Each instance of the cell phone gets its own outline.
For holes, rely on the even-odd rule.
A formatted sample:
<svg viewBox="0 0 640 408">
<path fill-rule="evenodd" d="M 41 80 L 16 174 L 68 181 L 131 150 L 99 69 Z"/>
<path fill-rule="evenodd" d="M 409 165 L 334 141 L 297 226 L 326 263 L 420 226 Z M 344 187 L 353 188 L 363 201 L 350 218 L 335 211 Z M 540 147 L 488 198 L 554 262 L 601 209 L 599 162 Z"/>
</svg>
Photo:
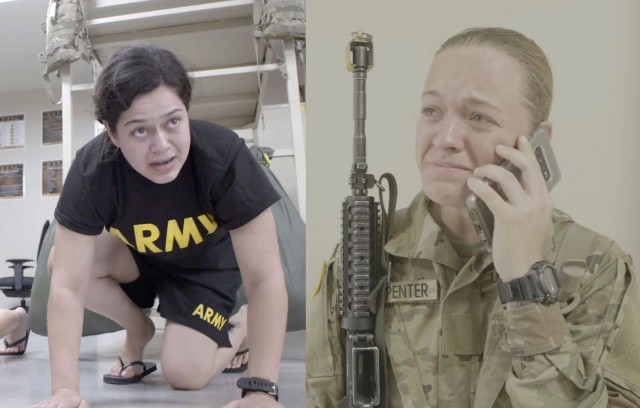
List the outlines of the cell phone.
<svg viewBox="0 0 640 408">
<path fill-rule="evenodd" d="M 561 173 L 554 153 L 550 144 L 547 132 L 542 128 L 537 128 L 528 138 L 534 152 L 549 191 L 561 180 Z M 492 238 L 494 227 L 494 218 L 492 213 L 485 203 L 474 193 L 471 193 L 465 201 L 471 219 L 485 249 L 490 252 L 492 243 Z M 514 174 L 518 180 L 522 183 L 521 173 L 520 169 L 506 160 L 499 165 Z M 485 182 L 489 184 L 502 198 L 506 200 L 506 196 L 498 184 L 486 178 Z"/>
</svg>

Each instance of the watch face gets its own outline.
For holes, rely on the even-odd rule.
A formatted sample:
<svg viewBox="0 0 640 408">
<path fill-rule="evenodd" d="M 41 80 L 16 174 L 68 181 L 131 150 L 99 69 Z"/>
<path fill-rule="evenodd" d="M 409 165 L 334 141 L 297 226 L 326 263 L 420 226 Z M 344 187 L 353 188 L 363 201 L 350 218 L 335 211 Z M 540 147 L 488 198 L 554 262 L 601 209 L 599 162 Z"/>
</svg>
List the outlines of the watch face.
<svg viewBox="0 0 640 408">
<path fill-rule="evenodd" d="M 560 291 L 556 277 L 555 271 L 552 265 L 547 264 L 543 268 L 540 274 L 540 280 L 544 288 L 546 293 L 546 297 L 550 300 L 555 301 Z"/>
</svg>

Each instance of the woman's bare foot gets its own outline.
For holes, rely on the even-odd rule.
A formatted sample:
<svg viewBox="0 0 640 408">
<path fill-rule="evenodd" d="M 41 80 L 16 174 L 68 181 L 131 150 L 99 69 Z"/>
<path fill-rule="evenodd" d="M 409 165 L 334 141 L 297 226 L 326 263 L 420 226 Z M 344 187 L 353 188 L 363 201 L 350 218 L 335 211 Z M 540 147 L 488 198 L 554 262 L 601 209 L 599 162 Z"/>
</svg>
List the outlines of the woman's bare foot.
<svg viewBox="0 0 640 408">
<path fill-rule="evenodd" d="M 155 333 L 155 326 L 149 316 L 143 315 L 145 324 L 138 330 L 127 330 L 124 348 L 120 356 L 125 365 L 135 361 L 141 361 L 142 359 L 144 348 L 153 337 Z M 124 378 L 130 378 L 141 373 L 144 368 L 140 365 L 136 365 L 129 367 L 122 371 L 122 366 L 119 360 L 109 372 L 113 375 L 120 376 Z"/>
<path fill-rule="evenodd" d="M 17 307 L 16 309 L 4 311 L 11 321 L 8 326 L 11 327 L 15 326 L 12 330 L 8 332 L 5 338 L 5 342 L 1 342 L 0 343 L 0 353 L 13 354 L 18 354 L 23 352 L 26 347 L 26 341 L 23 341 L 13 347 L 5 347 L 5 343 L 12 344 L 22 339 L 26 340 L 25 337 L 27 330 L 27 321 L 28 317 L 25 309 L 21 307 Z"/>
<path fill-rule="evenodd" d="M 248 342 L 247 334 L 245 334 L 241 343 L 236 353 L 227 365 L 225 370 L 232 370 L 240 368 L 243 365 L 248 364 L 249 357 Z M 243 304 L 239 309 L 230 319 L 230 323 L 234 325 L 234 329 L 237 327 L 247 327 L 247 306 Z"/>
<path fill-rule="evenodd" d="M 248 364 L 249 356 L 249 351 L 247 347 L 246 340 L 240 345 L 238 351 L 227 366 L 226 369 L 236 369 L 240 367 L 245 364 Z"/>
</svg>

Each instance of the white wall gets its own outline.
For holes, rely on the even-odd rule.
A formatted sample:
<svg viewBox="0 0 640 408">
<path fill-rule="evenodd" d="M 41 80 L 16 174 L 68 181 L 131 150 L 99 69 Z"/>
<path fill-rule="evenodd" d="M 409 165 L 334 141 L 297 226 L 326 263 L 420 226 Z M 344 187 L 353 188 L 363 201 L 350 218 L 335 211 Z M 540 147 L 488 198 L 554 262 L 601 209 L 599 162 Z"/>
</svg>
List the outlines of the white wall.
<svg viewBox="0 0 640 408">
<path fill-rule="evenodd" d="M 0 200 L 0 278 L 14 274 L 5 260 L 11 258 L 20 258 L 35 259 L 42 226 L 47 219 L 52 220 L 58 196 L 42 196 L 42 161 L 62 160 L 61 145 L 42 145 L 42 112 L 61 109 L 59 105 L 53 105 L 43 91 L 32 91 L 0 95 L 0 116 L 16 114 L 25 114 L 26 139 L 25 148 L 0 150 L 0 164 L 24 163 L 24 194 L 22 198 Z M 73 146 L 75 151 L 93 135 L 93 123 L 91 116 L 89 94 L 79 95 L 76 116 L 80 118 L 76 121 Z M 0 307 L 12 307 L 19 303 L 19 300 L 7 298 L 0 293 Z M 34 269 L 28 269 L 25 274 L 32 276 Z"/>
<path fill-rule="evenodd" d="M 352 76 L 345 68 L 345 49 L 353 31 L 361 30 L 373 34 L 375 65 L 368 75 L 367 130 L 369 171 L 377 176 L 386 171 L 394 172 L 399 181 L 399 206 L 405 206 L 421 188 L 413 154 L 413 142 L 423 82 L 433 55 L 445 39 L 466 28 L 480 26 L 501 26 L 518 30 L 536 41 L 549 57 L 555 77 L 555 93 L 551 119 L 555 126 L 553 143 L 563 172 L 563 179 L 554 192 L 557 207 L 569 212 L 577 221 L 616 240 L 640 262 L 640 218 L 637 204 L 640 200 L 640 159 L 640 24 L 640 2 L 633 0 L 609 2 L 582 0 L 514 2 L 510 0 L 460 1 L 441 2 L 420 0 L 394 2 L 322 0 L 308 3 L 307 95 L 308 169 L 307 277 L 308 295 L 316 283 L 322 260 L 327 258 L 338 240 L 341 202 L 349 192 L 347 183 L 352 153 Z"/>
<path fill-rule="evenodd" d="M 284 150 L 293 151 L 293 139 L 290 118 L 291 113 L 288 105 L 271 105 L 263 107 L 263 114 L 257 125 L 256 131 L 257 135 L 256 140 L 258 145 L 273 148 L 276 152 Z M 282 185 L 286 192 L 298 210 L 298 197 L 297 178 L 295 170 L 295 162 L 293 157 L 276 157 L 272 160 L 271 169 Z M 304 124 L 304 104 L 303 106 L 303 126 Z M 301 158 L 296 158 L 296 160 L 301 160 Z M 306 184 L 306 179 L 302 181 Z"/>
</svg>

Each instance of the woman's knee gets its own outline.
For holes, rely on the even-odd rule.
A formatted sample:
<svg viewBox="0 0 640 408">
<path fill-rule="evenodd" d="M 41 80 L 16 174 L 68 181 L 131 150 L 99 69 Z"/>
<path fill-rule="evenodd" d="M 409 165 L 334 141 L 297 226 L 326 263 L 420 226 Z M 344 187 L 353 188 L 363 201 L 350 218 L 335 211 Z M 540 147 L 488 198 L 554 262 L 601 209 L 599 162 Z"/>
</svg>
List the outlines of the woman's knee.
<svg viewBox="0 0 640 408">
<path fill-rule="evenodd" d="M 185 390 L 198 390 L 204 388 L 210 381 L 209 375 L 205 371 L 191 365 L 172 359 L 169 361 L 163 355 L 162 362 L 162 372 L 166 380 L 174 389 Z"/>
<path fill-rule="evenodd" d="M 95 256 L 90 270 L 92 278 L 99 278 L 109 276 L 114 269 L 114 265 L 118 266 L 129 261 L 126 255 L 132 256 L 115 250 L 110 257 L 103 254 L 99 257 Z M 47 272 L 50 278 L 51 277 L 54 269 L 54 257 L 55 247 L 52 245 L 47 260 Z M 134 264 L 127 269 L 134 274 L 129 280 L 133 280 L 138 274 L 136 265 Z M 125 262 L 119 260 L 123 257 L 127 258 L 123 261 Z"/>
<path fill-rule="evenodd" d="M 118 282 L 124 283 L 134 281 L 139 275 L 139 271 L 136 263 L 128 249 L 118 238 L 107 232 L 103 231 L 98 238 L 98 242 L 90 270 L 91 278 L 101 278 L 109 276 L 114 278 Z M 54 267 L 54 258 L 55 246 L 51 246 L 47 261 L 47 273 L 51 277 Z"/>
<path fill-rule="evenodd" d="M 139 276 L 139 271 L 133 256 L 125 244 L 118 238 L 105 230 L 98 236 L 91 273 L 94 278 L 110 277 L 121 283 L 131 282 Z"/>
<path fill-rule="evenodd" d="M 173 388 L 185 390 L 197 390 L 206 386 L 221 369 L 217 370 L 216 359 L 217 345 L 209 338 L 193 329 L 171 321 L 167 320 L 163 341 L 161 359 L 162 371 L 167 381 Z"/>
</svg>

